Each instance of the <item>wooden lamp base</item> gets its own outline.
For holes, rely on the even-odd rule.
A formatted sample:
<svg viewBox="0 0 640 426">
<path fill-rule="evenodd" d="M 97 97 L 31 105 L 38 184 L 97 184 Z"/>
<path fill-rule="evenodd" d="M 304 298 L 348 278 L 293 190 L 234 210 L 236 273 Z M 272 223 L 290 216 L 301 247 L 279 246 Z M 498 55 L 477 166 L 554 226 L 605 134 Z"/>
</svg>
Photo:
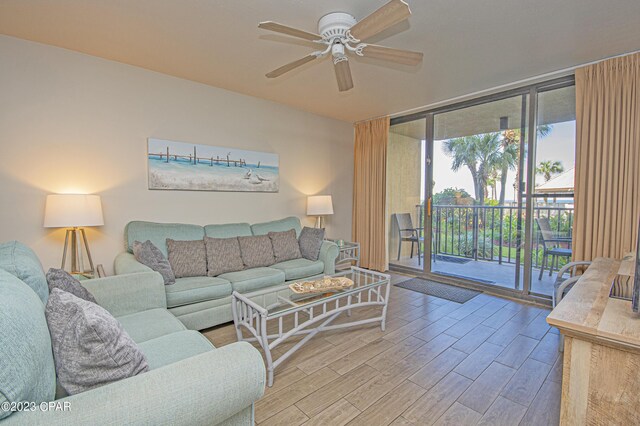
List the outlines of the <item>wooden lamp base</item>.
<svg viewBox="0 0 640 426">
<path fill-rule="evenodd" d="M 66 230 L 65 240 L 61 268 L 65 269 L 67 261 L 67 254 L 70 249 L 71 257 L 70 273 L 72 274 L 95 275 L 95 270 L 84 228 L 73 227 Z M 84 261 L 85 255 L 89 265 L 89 269 L 86 269 Z"/>
</svg>

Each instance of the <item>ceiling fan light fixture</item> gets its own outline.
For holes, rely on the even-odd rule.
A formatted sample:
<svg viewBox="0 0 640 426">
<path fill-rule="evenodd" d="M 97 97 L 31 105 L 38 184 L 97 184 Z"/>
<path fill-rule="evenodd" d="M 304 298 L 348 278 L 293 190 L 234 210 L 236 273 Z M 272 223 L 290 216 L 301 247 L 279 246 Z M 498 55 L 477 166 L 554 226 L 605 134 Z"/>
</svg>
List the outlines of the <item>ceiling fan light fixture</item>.
<svg viewBox="0 0 640 426">
<path fill-rule="evenodd" d="M 332 55 L 334 58 L 341 57 L 346 57 L 345 54 L 345 49 L 344 45 L 339 42 L 337 42 L 332 45 L 331 50 Z"/>
</svg>

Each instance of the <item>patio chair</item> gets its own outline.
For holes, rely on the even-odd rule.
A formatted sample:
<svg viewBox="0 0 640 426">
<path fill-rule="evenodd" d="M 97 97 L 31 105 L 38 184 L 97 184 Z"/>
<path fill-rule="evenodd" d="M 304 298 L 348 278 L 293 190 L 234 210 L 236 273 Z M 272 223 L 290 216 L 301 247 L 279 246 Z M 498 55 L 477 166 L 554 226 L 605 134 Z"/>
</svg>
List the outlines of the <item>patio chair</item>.
<svg viewBox="0 0 640 426">
<path fill-rule="evenodd" d="M 412 221 L 411 215 L 408 213 L 396 213 L 394 215 L 398 231 L 398 254 L 397 259 L 400 260 L 401 250 L 403 242 L 411 242 L 411 251 L 410 258 L 413 258 L 414 252 L 414 245 L 417 245 L 418 264 L 421 265 L 421 245 L 425 239 L 421 236 L 420 231 L 423 228 L 414 227 Z"/>
<path fill-rule="evenodd" d="M 549 219 L 545 217 L 535 218 L 541 236 L 544 250 L 543 253 L 542 264 L 540 269 L 539 280 L 541 280 L 545 267 L 549 266 L 549 276 L 551 276 L 555 268 L 558 268 L 559 264 L 559 258 L 562 257 L 571 258 L 572 254 L 572 249 L 570 248 L 571 238 L 558 236 L 552 231 Z M 570 247 L 565 248 L 558 245 L 564 243 Z M 551 264 L 548 266 L 548 258 L 551 257 Z"/>
</svg>

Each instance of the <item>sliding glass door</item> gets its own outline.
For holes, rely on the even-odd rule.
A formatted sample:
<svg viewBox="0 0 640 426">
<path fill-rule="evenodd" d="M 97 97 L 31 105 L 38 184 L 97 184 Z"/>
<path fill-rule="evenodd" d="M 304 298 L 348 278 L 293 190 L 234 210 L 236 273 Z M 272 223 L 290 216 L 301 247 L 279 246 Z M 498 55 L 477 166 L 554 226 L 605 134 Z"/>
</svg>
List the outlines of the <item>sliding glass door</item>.
<svg viewBox="0 0 640 426">
<path fill-rule="evenodd" d="M 518 189 L 523 188 L 526 175 L 526 146 L 521 135 L 526 133 L 528 93 L 494 100 L 471 106 L 433 114 L 433 139 L 428 143 L 431 185 L 426 214 L 430 217 L 431 235 L 430 273 L 513 289 L 522 289 L 521 267 L 523 263 L 524 207 L 526 199 Z"/>
<path fill-rule="evenodd" d="M 525 297 L 549 297 L 558 269 L 571 257 L 571 229 L 573 218 L 573 164 L 575 141 L 575 94 L 572 78 L 565 78 L 392 120 L 389 137 L 387 179 L 388 245 L 390 268 L 413 271 L 433 279 L 477 286 L 489 286 L 498 291 L 517 293 Z"/>
<path fill-rule="evenodd" d="M 551 296 L 557 271 L 569 261 L 572 255 L 571 246 L 574 211 L 573 195 L 574 186 L 575 146 L 575 86 L 547 87 L 537 92 L 537 132 L 531 162 L 533 168 L 530 198 L 533 206 L 531 248 L 530 260 L 532 275 L 530 281 L 530 293 L 536 295 Z"/>
</svg>

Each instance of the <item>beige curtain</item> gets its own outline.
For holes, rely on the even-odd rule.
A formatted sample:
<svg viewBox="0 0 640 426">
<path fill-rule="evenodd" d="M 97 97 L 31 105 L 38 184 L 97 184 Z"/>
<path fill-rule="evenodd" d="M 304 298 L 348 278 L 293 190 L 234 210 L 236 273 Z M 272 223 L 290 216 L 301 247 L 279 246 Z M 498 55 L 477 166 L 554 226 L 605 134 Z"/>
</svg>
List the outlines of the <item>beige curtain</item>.
<svg viewBox="0 0 640 426">
<path fill-rule="evenodd" d="M 608 60 L 576 70 L 576 140 L 575 212 L 573 255 L 575 260 L 591 260 L 599 256 L 620 258 L 627 252 L 635 249 L 640 211 L 640 53 Z"/>
<path fill-rule="evenodd" d="M 361 259 L 360 263 L 362 267 L 379 271 L 384 271 L 388 269 L 386 254 L 386 224 L 385 220 L 386 198 L 386 169 L 388 134 L 390 121 L 388 117 L 355 123 L 354 172 L 352 232 L 354 241 L 360 242 L 361 252 Z"/>
</svg>

